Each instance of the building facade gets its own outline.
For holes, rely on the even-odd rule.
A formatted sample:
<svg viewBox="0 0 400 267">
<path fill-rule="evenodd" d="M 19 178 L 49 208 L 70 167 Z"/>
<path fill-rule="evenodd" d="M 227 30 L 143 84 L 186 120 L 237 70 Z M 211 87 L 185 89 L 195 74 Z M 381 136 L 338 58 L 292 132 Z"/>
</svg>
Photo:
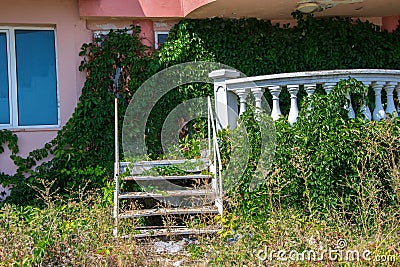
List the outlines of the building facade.
<svg viewBox="0 0 400 267">
<path fill-rule="evenodd" d="M 236 0 L 27 0 L 15 0 L 11 2 L 5 1 L 0 10 L 0 129 L 12 130 L 19 138 L 20 156 L 26 156 L 30 151 L 41 147 L 55 137 L 57 133 L 70 117 L 78 101 L 85 78 L 85 74 L 79 72 L 78 68 L 82 59 L 79 55 L 81 44 L 92 41 L 95 34 L 139 24 L 142 29 L 142 36 L 145 44 L 157 48 L 165 39 L 171 27 L 181 19 L 190 18 L 224 17 L 229 18 L 255 17 L 285 23 L 291 20 L 291 12 L 303 6 L 317 9 L 316 16 L 351 16 L 366 19 L 390 31 L 397 28 L 400 11 L 400 0 L 360 0 L 340 1 L 324 0 L 314 4 L 309 1 Z M 12 175 L 15 171 L 15 167 L 9 156 L 11 152 L 7 150 L 0 155 L 0 171 Z"/>
</svg>

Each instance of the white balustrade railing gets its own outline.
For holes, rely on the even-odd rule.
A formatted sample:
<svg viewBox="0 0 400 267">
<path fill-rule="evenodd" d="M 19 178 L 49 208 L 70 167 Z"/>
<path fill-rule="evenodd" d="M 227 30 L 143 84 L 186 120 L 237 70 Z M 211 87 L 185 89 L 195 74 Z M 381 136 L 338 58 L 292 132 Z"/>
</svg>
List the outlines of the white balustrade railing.
<svg viewBox="0 0 400 267">
<path fill-rule="evenodd" d="M 246 109 L 246 102 L 247 96 L 251 93 L 254 95 L 256 107 L 261 108 L 261 103 L 264 90 L 269 90 L 272 96 L 272 106 L 271 117 L 276 121 L 281 115 L 279 99 L 282 87 L 287 87 L 291 99 L 288 120 L 290 124 L 296 123 L 299 113 L 297 98 L 300 86 L 303 86 L 308 96 L 313 95 L 318 85 L 322 85 L 325 91 L 329 94 L 335 85 L 342 79 L 354 78 L 362 82 L 367 86 L 371 86 L 375 94 L 375 107 L 371 114 L 369 107 L 364 103 L 362 108 L 362 112 L 368 120 L 380 120 L 386 118 L 388 113 L 398 117 L 398 111 L 396 108 L 393 94 L 395 90 L 400 97 L 400 70 L 368 69 L 359 69 L 316 71 L 289 73 L 267 75 L 250 77 L 240 78 L 240 73 L 234 70 L 223 69 L 211 72 L 209 76 L 214 80 L 215 103 L 216 107 L 216 115 L 219 129 L 229 126 L 234 129 L 238 115 L 242 114 Z M 382 102 L 382 90 L 385 90 L 387 96 L 386 103 L 386 110 L 384 110 Z M 350 101 L 348 108 L 350 118 L 355 118 L 355 113 Z M 350 100 L 350 95 L 345 96 Z M 240 105 L 238 110 L 238 98 Z"/>
</svg>

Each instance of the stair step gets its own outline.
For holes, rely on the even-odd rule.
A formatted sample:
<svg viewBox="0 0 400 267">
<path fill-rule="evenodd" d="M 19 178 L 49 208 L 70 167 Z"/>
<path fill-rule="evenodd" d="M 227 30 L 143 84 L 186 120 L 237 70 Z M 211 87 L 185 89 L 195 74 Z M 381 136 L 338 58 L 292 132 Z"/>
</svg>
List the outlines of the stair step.
<svg viewBox="0 0 400 267">
<path fill-rule="evenodd" d="M 199 229 L 182 227 L 180 228 L 174 227 L 172 228 L 153 229 L 135 230 L 138 232 L 132 235 L 135 238 L 153 237 L 166 236 L 187 235 L 194 235 L 209 234 L 216 233 L 222 229 L 218 227 L 200 228 Z M 128 238 L 130 236 L 123 236 L 124 238 Z"/>
<path fill-rule="evenodd" d="M 133 199 L 152 198 L 172 197 L 189 196 L 211 196 L 217 194 L 211 190 L 198 189 L 194 189 L 192 190 L 175 190 L 171 191 L 153 192 L 128 192 L 120 193 L 119 196 L 120 199 Z"/>
<path fill-rule="evenodd" d="M 139 161 L 134 163 L 133 166 L 168 166 L 182 164 L 190 162 L 191 163 L 195 163 L 201 161 L 204 163 L 209 163 L 209 159 L 207 158 L 202 158 L 198 159 L 175 159 L 168 160 L 170 159 L 162 160 L 157 160 L 143 161 Z M 120 162 L 121 165 L 127 165 L 130 163 L 128 162 Z"/>
<path fill-rule="evenodd" d="M 194 179 L 203 179 L 212 178 L 212 176 L 210 175 L 202 175 L 198 174 L 200 175 L 194 175 L 174 176 L 129 176 L 121 178 L 122 181 L 128 181 L 132 180 L 139 181 L 145 181 L 168 180 L 175 180 Z"/>
<path fill-rule="evenodd" d="M 217 207 L 213 206 L 202 206 L 204 207 L 172 208 L 163 208 L 145 209 L 141 210 L 127 211 L 121 214 L 119 214 L 119 218 L 123 219 L 124 218 L 135 218 L 139 217 L 158 216 L 163 215 L 186 214 L 214 214 L 218 213 L 218 211 Z"/>
<path fill-rule="evenodd" d="M 189 159 L 169 160 L 161 160 L 145 161 L 141 161 L 133 163 L 133 164 L 129 162 L 120 162 L 120 173 L 124 173 L 128 167 L 132 173 L 133 174 L 139 174 L 146 170 L 148 170 L 154 167 L 161 167 L 177 165 L 178 167 L 180 164 L 191 163 L 199 163 L 201 162 L 203 166 L 202 167 L 204 168 L 200 168 L 196 167 L 195 169 L 189 170 L 184 170 L 187 172 L 198 172 L 202 170 L 202 169 L 206 169 L 210 163 L 210 160 L 207 158 L 203 158 L 199 159 L 195 159 L 187 160 Z"/>
</svg>

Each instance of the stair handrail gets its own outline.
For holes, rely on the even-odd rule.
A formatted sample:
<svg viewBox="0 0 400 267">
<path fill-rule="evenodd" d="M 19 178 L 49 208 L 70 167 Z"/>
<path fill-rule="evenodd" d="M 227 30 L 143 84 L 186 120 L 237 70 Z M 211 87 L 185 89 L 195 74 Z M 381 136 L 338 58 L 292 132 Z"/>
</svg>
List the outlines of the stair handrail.
<svg viewBox="0 0 400 267">
<path fill-rule="evenodd" d="M 212 110 L 211 100 L 210 96 L 207 97 L 208 105 L 208 116 L 209 126 L 211 121 L 212 134 L 212 138 L 214 159 L 214 166 L 216 167 L 218 163 L 218 175 L 216 174 L 218 177 L 218 182 L 219 196 L 222 197 L 223 195 L 222 174 L 222 164 L 219 146 L 217 137 L 216 132 L 215 122 L 213 114 L 213 108 Z M 209 145 L 211 144 L 210 127 L 209 128 L 209 137 L 208 135 L 209 141 Z"/>
<path fill-rule="evenodd" d="M 118 235 L 118 225 L 119 217 L 118 213 L 119 207 L 119 201 L 118 197 L 119 191 L 119 176 L 120 172 L 119 143 L 118 108 L 118 87 L 119 79 L 121 72 L 121 70 L 118 66 L 113 77 L 114 84 L 112 89 L 116 90 L 114 101 L 114 158 L 115 162 L 114 163 L 114 186 L 115 184 L 113 202 L 114 202 L 113 211 L 114 224 L 113 233 L 114 237 Z"/>
</svg>

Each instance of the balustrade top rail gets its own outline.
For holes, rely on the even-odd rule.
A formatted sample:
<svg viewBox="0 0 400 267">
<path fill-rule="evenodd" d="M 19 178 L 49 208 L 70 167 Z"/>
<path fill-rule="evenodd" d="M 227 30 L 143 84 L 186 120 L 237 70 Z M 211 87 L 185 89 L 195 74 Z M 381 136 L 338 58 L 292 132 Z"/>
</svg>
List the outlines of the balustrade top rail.
<svg viewBox="0 0 400 267">
<path fill-rule="evenodd" d="M 226 80 L 226 85 L 228 90 L 244 89 L 248 89 L 257 87 L 282 86 L 293 84 L 321 84 L 334 81 L 333 80 L 337 81 L 351 77 L 364 82 L 395 81 L 400 82 L 400 70 L 378 69 L 341 69 L 337 70 L 310 71 L 302 72 L 298 72 L 274 74 L 232 79 Z"/>
</svg>

